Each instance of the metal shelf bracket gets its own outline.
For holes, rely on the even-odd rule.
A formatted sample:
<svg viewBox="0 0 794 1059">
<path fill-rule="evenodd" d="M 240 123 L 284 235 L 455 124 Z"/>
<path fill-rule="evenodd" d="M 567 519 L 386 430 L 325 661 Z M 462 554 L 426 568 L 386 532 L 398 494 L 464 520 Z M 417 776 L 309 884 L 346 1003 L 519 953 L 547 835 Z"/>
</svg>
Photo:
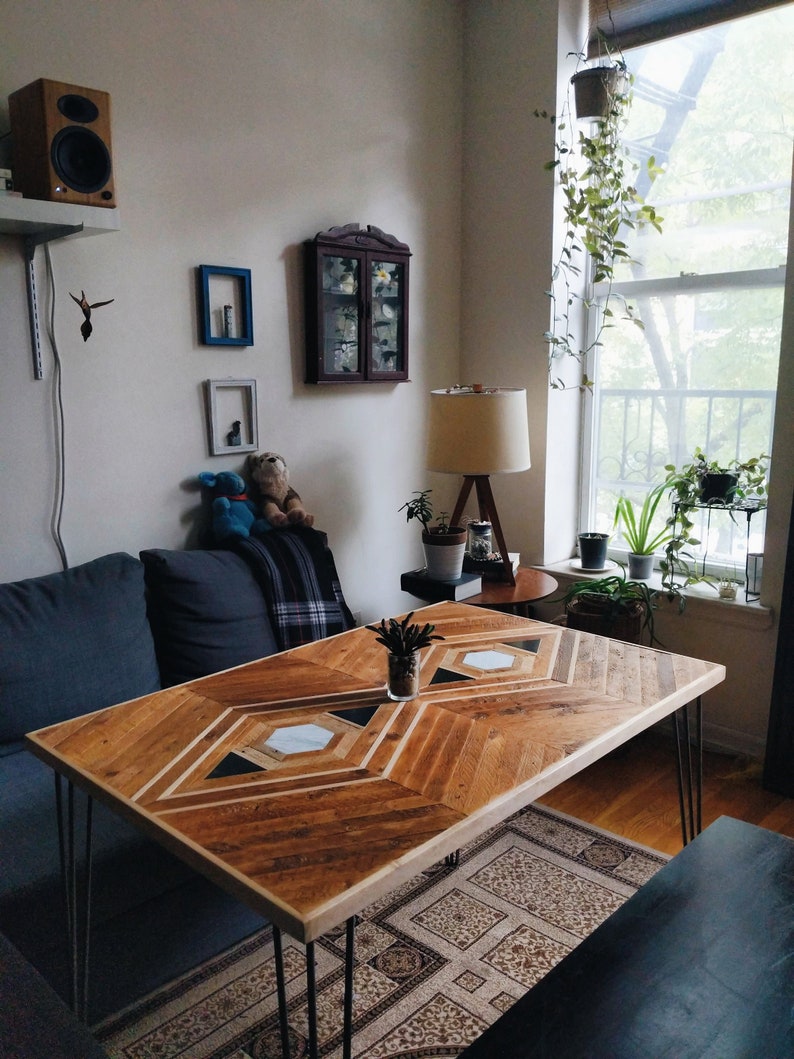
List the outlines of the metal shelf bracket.
<svg viewBox="0 0 794 1059">
<path fill-rule="evenodd" d="M 23 252 L 25 260 L 26 285 L 34 376 L 38 380 L 43 379 L 43 372 L 35 269 L 35 252 L 37 247 L 51 241 L 81 232 L 85 226 L 81 223 L 77 225 L 51 226 L 45 231 L 29 234 L 23 238 Z"/>
</svg>

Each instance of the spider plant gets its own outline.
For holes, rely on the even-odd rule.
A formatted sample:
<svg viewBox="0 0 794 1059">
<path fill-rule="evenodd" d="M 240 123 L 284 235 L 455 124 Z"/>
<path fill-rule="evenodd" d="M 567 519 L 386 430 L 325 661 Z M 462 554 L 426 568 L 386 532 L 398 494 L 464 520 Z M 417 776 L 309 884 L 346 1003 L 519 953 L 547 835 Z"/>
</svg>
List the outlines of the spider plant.
<svg viewBox="0 0 794 1059">
<path fill-rule="evenodd" d="M 639 606 L 643 607 L 644 615 L 641 631 L 648 631 L 650 645 L 657 641 L 655 636 L 654 613 L 656 606 L 656 593 L 644 581 L 626 580 L 625 571 L 596 579 L 588 578 L 571 583 L 559 600 L 567 607 L 576 600 L 596 607 L 602 614 L 608 626 L 620 617 L 630 614 Z"/>
<path fill-rule="evenodd" d="M 613 530 L 622 521 L 622 534 L 631 553 L 638 555 L 652 555 L 674 535 L 668 525 L 655 532 L 653 528 L 653 521 L 662 498 L 669 491 L 666 483 L 654 487 L 646 494 L 641 507 L 637 508 L 632 500 L 624 495 L 620 496 L 617 502 Z"/>
</svg>

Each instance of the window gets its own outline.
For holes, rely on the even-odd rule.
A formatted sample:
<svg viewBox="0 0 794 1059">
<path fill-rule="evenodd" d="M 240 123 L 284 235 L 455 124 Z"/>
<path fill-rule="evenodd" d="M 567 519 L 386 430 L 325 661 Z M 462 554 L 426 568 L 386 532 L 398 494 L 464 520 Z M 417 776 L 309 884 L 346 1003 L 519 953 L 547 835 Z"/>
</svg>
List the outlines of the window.
<svg viewBox="0 0 794 1059">
<path fill-rule="evenodd" d="M 771 451 L 780 340 L 794 125 L 794 4 L 626 51 L 626 60 L 635 77 L 634 100 L 626 136 L 634 157 L 653 155 L 665 169 L 652 188 L 638 186 L 665 219 L 663 236 L 652 230 L 630 233 L 628 240 L 635 263 L 624 266 L 613 289 L 635 307 L 644 327 L 616 319 L 605 331 L 590 374 L 596 381 L 589 405 L 581 525 L 611 531 L 617 496 L 642 497 L 650 484 L 664 480 L 666 464 L 684 465 L 699 445 L 710 458 L 726 462 Z M 723 568 L 744 567 L 745 550 L 763 551 L 763 512 L 748 525 L 725 514 L 702 518 L 703 555 Z M 603 292 L 595 289 L 594 311 Z"/>
</svg>

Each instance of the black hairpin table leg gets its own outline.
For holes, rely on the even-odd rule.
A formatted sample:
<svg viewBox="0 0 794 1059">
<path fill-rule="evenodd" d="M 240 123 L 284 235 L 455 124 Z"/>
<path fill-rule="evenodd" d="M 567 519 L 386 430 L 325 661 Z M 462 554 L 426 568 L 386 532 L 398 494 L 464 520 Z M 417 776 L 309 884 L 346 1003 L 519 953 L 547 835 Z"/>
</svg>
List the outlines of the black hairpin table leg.
<svg viewBox="0 0 794 1059">
<path fill-rule="evenodd" d="M 314 942 L 308 942 L 305 947 L 306 957 L 307 998 L 308 1036 L 308 1051 L 309 1059 L 318 1059 L 317 1003 L 315 949 Z"/>
<path fill-rule="evenodd" d="M 55 772 L 55 793 L 60 864 L 64 890 L 64 900 L 71 975 L 70 989 L 72 1009 L 81 1021 L 87 1022 L 91 901 L 92 855 L 92 798 L 87 797 L 85 815 L 85 838 L 82 894 L 80 883 L 80 868 L 77 850 L 75 793 L 73 784 Z M 64 805 L 63 782 L 68 786 Z"/>
<path fill-rule="evenodd" d="M 352 1049 L 353 996 L 353 981 L 356 916 L 347 919 L 344 974 L 343 1040 L 342 1059 L 351 1059 Z M 289 1027 L 283 954 L 282 934 L 280 928 L 273 924 L 274 954 L 275 961 L 282 1059 L 290 1059 Z M 317 1059 L 319 1052 L 317 1017 L 317 994 L 315 952 L 314 942 L 305 945 L 306 959 L 308 1038 L 308 1059 Z"/>
<path fill-rule="evenodd" d="M 346 929 L 344 1000 L 343 1035 L 343 1048 L 342 1059 L 351 1059 L 352 1049 L 353 994 L 354 954 L 356 917 L 352 916 L 347 920 Z"/>
<path fill-rule="evenodd" d="M 282 935 L 279 927 L 273 923 L 272 929 L 274 948 L 280 1033 L 282 1049 L 282 1059 L 290 1059 L 289 1029 L 285 980 L 283 956 Z"/>
<path fill-rule="evenodd" d="M 683 846 L 685 846 L 702 831 L 702 700 L 699 696 L 696 701 L 694 744 L 690 733 L 688 704 L 682 707 L 672 715 L 672 721 L 676 743 L 679 801 Z"/>
</svg>

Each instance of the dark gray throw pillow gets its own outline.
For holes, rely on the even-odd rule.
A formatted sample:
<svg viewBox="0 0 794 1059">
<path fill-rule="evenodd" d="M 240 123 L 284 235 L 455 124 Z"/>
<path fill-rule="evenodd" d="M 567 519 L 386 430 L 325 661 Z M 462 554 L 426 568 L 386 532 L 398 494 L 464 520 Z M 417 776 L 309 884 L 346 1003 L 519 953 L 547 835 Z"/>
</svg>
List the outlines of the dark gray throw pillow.
<svg viewBox="0 0 794 1059">
<path fill-rule="evenodd" d="M 0 586 L 0 743 L 13 743 L 27 732 L 158 690 L 160 685 L 152 637 L 147 620 L 142 563 L 126 553 L 113 553 L 64 571 Z"/>
<path fill-rule="evenodd" d="M 273 654 L 278 650 L 261 590 L 244 561 L 233 552 L 222 550 L 173 550 L 151 549 L 139 553 L 144 566 L 149 605 L 149 618 L 154 638 L 163 686 L 174 685 Z"/>
</svg>

